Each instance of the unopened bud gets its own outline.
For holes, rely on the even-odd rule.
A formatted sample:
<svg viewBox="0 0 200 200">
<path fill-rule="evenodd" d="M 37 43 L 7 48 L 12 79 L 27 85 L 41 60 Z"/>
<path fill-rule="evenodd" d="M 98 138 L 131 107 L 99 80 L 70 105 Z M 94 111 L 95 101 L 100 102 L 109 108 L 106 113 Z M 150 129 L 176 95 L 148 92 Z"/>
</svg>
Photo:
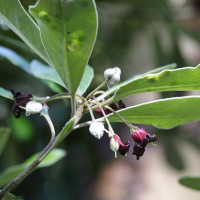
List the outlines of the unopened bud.
<svg viewBox="0 0 200 200">
<path fill-rule="evenodd" d="M 116 140 L 114 136 L 112 138 L 111 136 L 110 143 L 110 149 L 115 152 L 118 151 L 119 147 L 120 146 L 118 141 Z"/>
<path fill-rule="evenodd" d="M 34 101 L 29 101 L 26 105 L 26 113 L 30 114 L 34 114 L 39 113 L 42 111 L 42 107 L 43 107 L 41 103 Z"/>
<path fill-rule="evenodd" d="M 137 128 L 137 129 L 133 131 L 132 136 L 133 140 L 137 143 L 139 143 L 137 144 L 141 143 L 142 139 L 147 135 L 149 136 L 149 135 L 145 130 L 141 128 Z"/>
<path fill-rule="evenodd" d="M 104 125 L 100 122 L 94 122 L 90 125 L 89 129 L 90 133 L 94 136 L 99 139 L 103 136 L 104 132 Z"/>
<path fill-rule="evenodd" d="M 117 67 L 113 67 L 115 68 L 110 68 L 104 71 L 104 77 L 106 81 L 113 85 L 117 84 L 120 80 L 121 70 Z"/>
</svg>

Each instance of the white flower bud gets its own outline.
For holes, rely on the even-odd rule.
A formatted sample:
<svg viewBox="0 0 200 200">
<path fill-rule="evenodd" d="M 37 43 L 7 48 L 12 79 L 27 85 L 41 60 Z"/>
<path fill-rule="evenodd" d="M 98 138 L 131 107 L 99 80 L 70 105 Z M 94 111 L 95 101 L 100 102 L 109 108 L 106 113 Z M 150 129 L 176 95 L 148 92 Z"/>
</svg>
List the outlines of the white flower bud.
<svg viewBox="0 0 200 200">
<path fill-rule="evenodd" d="M 110 142 L 110 149 L 115 152 L 118 151 L 119 147 L 119 144 L 117 140 L 113 137 L 111 137 Z"/>
<path fill-rule="evenodd" d="M 117 84 L 120 80 L 121 70 L 117 67 L 113 67 L 115 68 L 110 68 L 104 71 L 104 77 L 106 81 L 113 85 Z"/>
<path fill-rule="evenodd" d="M 26 105 L 26 113 L 31 114 L 35 114 L 41 112 L 43 107 L 41 103 L 34 101 L 29 101 Z"/>
<path fill-rule="evenodd" d="M 103 136 L 104 132 L 104 125 L 100 122 L 94 122 L 90 125 L 89 129 L 90 133 L 94 136 L 99 139 Z"/>
</svg>

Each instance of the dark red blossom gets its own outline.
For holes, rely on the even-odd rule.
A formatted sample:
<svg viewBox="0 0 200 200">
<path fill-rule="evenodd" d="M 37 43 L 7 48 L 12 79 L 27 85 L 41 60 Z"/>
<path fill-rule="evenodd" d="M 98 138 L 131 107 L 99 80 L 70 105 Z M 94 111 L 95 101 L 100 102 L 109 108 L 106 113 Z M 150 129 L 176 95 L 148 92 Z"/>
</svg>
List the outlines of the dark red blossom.
<svg viewBox="0 0 200 200">
<path fill-rule="evenodd" d="M 124 103 L 123 104 L 122 100 L 118 100 L 120 101 L 112 103 L 108 106 L 110 107 L 114 110 L 116 111 L 122 109 L 126 107 Z M 97 114 L 101 117 L 103 117 L 103 114 L 100 108 L 99 108 L 95 110 Z M 111 111 L 105 108 L 105 107 L 102 108 L 107 116 L 109 113 L 110 115 Z"/>
<path fill-rule="evenodd" d="M 15 100 L 14 105 L 12 111 L 13 114 L 15 118 L 19 118 L 21 116 L 21 112 L 23 111 L 22 107 L 21 109 L 20 106 L 25 107 L 26 107 L 26 105 L 30 100 L 33 96 L 30 94 L 21 94 L 20 92 L 16 92 L 12 89 L 11 88 L 11 93 L 12 93 Z"/>
<path fill-rule="evenodd" d="M 117 135 L 115 135 L 113 136 L 115 140 L 119 143 L 119 147 L 118 151 L 121 155 L 125 156 L 128 151 L 129 151 L 130 143 L 128 140 L 124 145 L 122 142 L 119 136 Z"/>
<path fill-rule="evenodd" d="M 153 142 L 157 140 L 157 136 L 154 134 L 155 135 L 151 135 L 148 133 L 143 129 L 138 128 L 132 133 L 132 137 L 133 139 L 136 143 L 135 142 L 133 149 L 133 153 L 131 154 L 136 155 L 137 160 L 139 160 L 140 157 L 144 154 L 146 145 L 149 143 Z"/>
</svg>

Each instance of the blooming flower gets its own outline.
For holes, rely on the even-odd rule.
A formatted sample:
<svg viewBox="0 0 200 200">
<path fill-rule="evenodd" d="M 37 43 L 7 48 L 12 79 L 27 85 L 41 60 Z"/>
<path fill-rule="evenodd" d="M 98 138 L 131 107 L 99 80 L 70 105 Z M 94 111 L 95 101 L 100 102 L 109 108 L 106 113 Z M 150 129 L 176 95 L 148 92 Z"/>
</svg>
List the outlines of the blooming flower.
<svg viewBox="0 0 200 200">
<path fill-rule="evenodd" d="M 114 110 L 116 111 L 122 109 L 126 107 L 124 103 L 123 104 L 122 100 L 118 100 L 120 101 L 112 103 L 108 106 L 110 107 Z M 100 108 L 99 108 L 94 111 L 101 117 L 103 117 L 103 114 Z M 101 108 L 103 109 L 106 115 L 110 114 L 112 112 L 110 110 L 105 108 L 106 107 Z"/>
<path fill-rule="evenodd" d="M 30 101 L 33 96 L 30 94 L 21 94 L 20 92 L 16 92 L 12 89 L 11 88 L 11 93 L 12 93 L 15 100 L 14 105 L 12 111 L 13 114 L 15 118 L 20 118 L 21 114 L 21 113 L 23 110 L 24 109 L 19 107 L 21 106 L 22 107 L 26 107 L 26 104 Z"/>
<path fill-rule="evenodd" d="M 110 146 L 111 150 L 115 151 L 114 152 L 118 151 L 121 155 L 125 156 L 128 151 L 129 151 L 130 143 L 129 141 L 124 144 L 122 142 L 119 136 L 115 134 L 113 135 L 115 136 L 111 137 L 110 142 Z"/>
<path fill-rule="evenodd" d="M 133 153 L 131 154 L 136 155 L 137 160 L 139 160 L 140 157 L 144 154 L 145 148 L 147 144 L 153 142 L 157 140 L 157 136 L 154 134 L 155 135 L 151 135 L 148 133 L 143 129 L 137 128 L 137 129 L 133 131 L 132 136 L 133 140 L 137 143 L 135 143 L 133 149 Z"/>
<path fill-rule="evenodd" d="M 121 70 L 117 67 L 113 67 L 115 68 L 110 68 L 104 71 L 104 77 L 106 81 L 113 85 L 117 84 L 120 80 Z"/>
<path fill-rule="evenodd" d="M 99 139 L 103 136 L 104 132 L 104 127 L 103 123 L 99 122 L 94 122 L 90 125 L 89 129 L 90 133 L 94 136 Z"/>
</svg>

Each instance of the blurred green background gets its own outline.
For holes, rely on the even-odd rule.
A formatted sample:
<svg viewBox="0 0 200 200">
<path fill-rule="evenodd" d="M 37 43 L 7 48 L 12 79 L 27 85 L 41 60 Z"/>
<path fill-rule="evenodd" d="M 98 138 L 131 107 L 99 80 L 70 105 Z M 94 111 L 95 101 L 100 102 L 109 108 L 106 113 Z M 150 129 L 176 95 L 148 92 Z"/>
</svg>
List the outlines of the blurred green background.
<svg viewBox="0 0 200 200">
<path fill-rule="evenodd" d="M 127 157 L 119 156 L 115 159 L 114 154 L 109 148 L 109 138 L 104 136 L 100 141 L 91 136 L 87 127 L 72 132 L 58 147 L 67 150 L 67 156 L 52 166 L 37 170 L 30 175 L 11 192 L 23 199 L 30 200 L 83 200 L 87 199 L 98 200 L 158 200 L 162 199 L 183 200 L 189 199 L 196 200 L 200 198 L 200 193 L 186 188 L 178 184 L 178 178 L 183 175 L 199 175 L 200 154 L 200 122 L 196 121 L 170 130 L 158 130 L 151 126 L 137 125 L 147 130 L 151 134 L 158 134 L 158 147 L 148 146 L 144 155 L 138 162 L 132 154 L 132 145 Z M 141 74 L 158 67 L 172 63 L 177 63 L 178 67 L 195 66 L 200 63 L 200 1 L 194 0 L 96 0 L 99 20 L 99 26 L 97 40 L 89 64 L 94 68 L 95 76 L 86 94 L 104 81 L 103 73 L 105 69 L 116 66 L 122 69 L 122 81 L 136 74 Z M 38 115 L 33 115 L 26 117 L 23 113 L 20 119 L 15 119 L 12 114 L 13 101 L 0 97 L 0 127 L 11 127 L 11 134 L 0 159 L 0 171 L 10 166 L 21 163 L 35 153 L 42 150 L 50 139 L 50 130 L 44 119 Z M 53 91 L 41 81 L 33 77 L 0 56 L 0 86 L 8 90 L 12 89 L 25 93 L 30 93 L 40 97 L 55 95 Z M 36 59 L 41 60 L 37 55 L 27 49 L 18 36 L 1 23 L 0 28 L 0 45 L 8 48 L 23 56 L 29 61 Z M 50 115 L 58 133 L 70 117 L 70 102 L 60 100 L 48 103 Z M 168 97 L 190 95 L 200 95 L 198 91 L 193 92 L 174 92 L 139 94 L 125 99 L 124 103 L 128 106 Z M 114 123 L 113 127 L 116 132 L 121 137 L 123 142 L 132 140 L 129 130 L 124 124 Z M 29 5 L 35 4 L 36 0 L 20 0 L 27 11 Z M 81 122 L 90 120 L 90 115 L 85 115 Z"/>
</svg>

